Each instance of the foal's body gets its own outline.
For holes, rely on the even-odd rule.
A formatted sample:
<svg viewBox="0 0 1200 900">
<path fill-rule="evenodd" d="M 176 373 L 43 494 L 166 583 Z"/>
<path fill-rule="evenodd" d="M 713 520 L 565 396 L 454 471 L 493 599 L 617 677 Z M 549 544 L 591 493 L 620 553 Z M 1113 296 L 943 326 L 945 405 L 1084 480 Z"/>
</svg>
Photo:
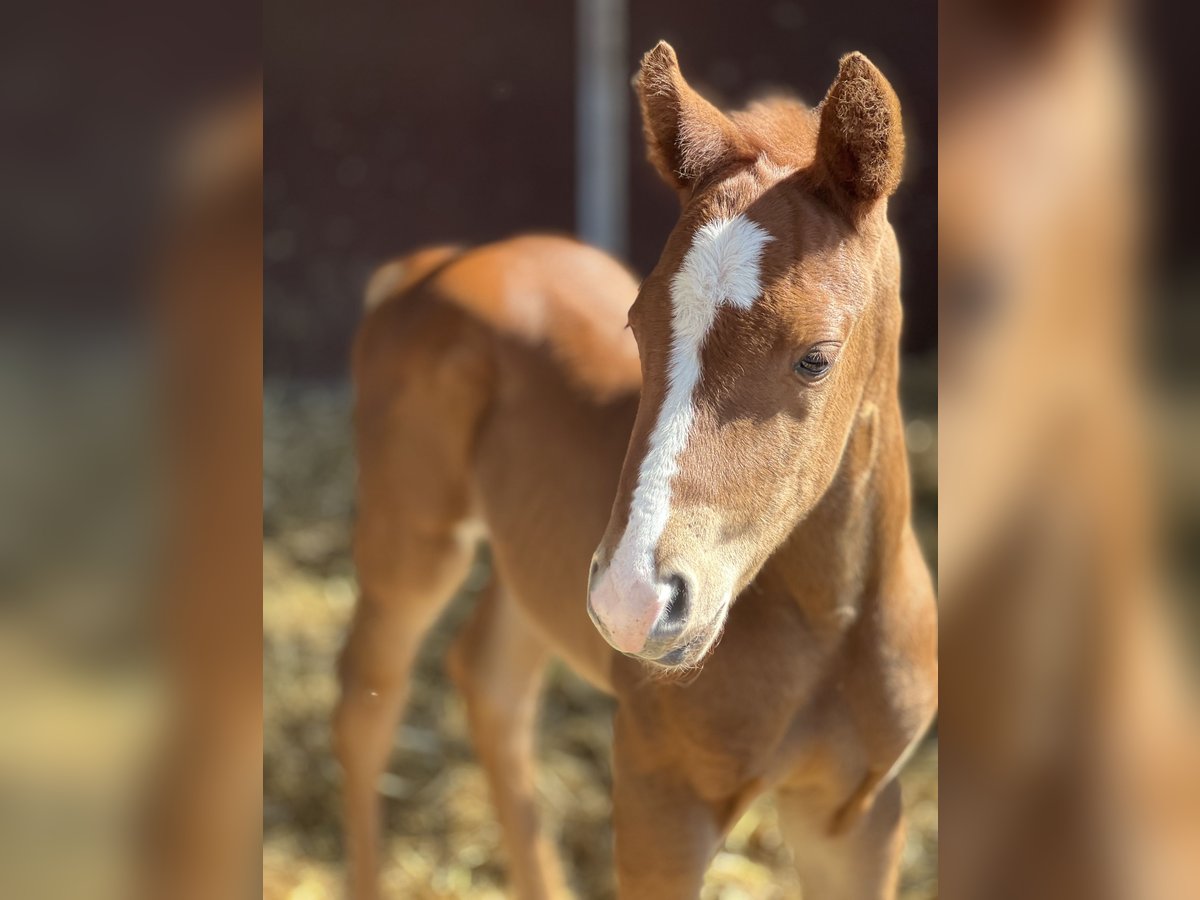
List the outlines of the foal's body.
<svg viewBox="0 0 1200 900">
<path fill-rule="evenodd" d="M 899 789 L 892 777 L 933 714 L 936 655 L 932 589 L 909 522 L 908 476 L 896 387 L 898 304 L 875 323 L 886 351 L 868 360 L 872 374 L 847 414 L 851 423 L 830 486 L 737 593 L 718 645 L 699 665 L 671 672 L 615 651 L 588 616 L 589 562 L 606 537 L 636 444 L 641 371 L 635 338 L 623 326 L 639 286 L 611 258 L 568 239 L 530 236 L 472 250 L 432 249 L 398 262 L 378 274 L 355 351 L 356 427 L 361 470 L 356 558 L 363 595 L 343 660 L 344 693 L 338 716 L 339 755 L 346 771 L 346 812 L 355 896 L 373 896 L 378 833 L 374 786 L 388 755 L 410 663 L 425 631 L 460 584 L 481 533 L 493 548 L 495 582 L 451 652 L 451 673 L 465 694 L 473 737 L 496 799 L 515 892 L 522 897 L 557 896 L 564 888 L 551 845 L 538 835 L 531 775 L 531 736 L 541 672 L 551 655 L 560 655 L 594 685 L 615 695 L 614 808 L 618 878 L 623 897 L 695 898 L 720 839 L 755 796 L 776 788 L 806 894 L 819 899 L 892 896 L 902 836 Z M 888 228 L 878 289 L 891 296 L 899 290 L 895 246 Z"/>
</svg>

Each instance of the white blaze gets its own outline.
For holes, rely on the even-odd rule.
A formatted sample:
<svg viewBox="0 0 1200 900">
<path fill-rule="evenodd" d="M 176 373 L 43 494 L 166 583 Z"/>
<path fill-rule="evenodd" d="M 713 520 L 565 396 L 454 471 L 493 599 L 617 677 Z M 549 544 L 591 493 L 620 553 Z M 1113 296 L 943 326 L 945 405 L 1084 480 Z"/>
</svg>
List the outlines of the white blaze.
<svg viewBox="0 0 1200 900">
<path fill-rule="evenodd" d="M 671 501 L 671 481 L 677 471 L 677 460 L 687 443 L 695 412 L 693 397 L 701 376 L 701 350 L 721 305 L 748 310 L 761 293 L 760 266 L 764 245 L 773 238 L 760 226 L 740 215 L 707 223 L 698 230 L 680 268 L 671 281 L 672 329 L 667 391 L 639 471 L 626 529 L 610 563 L 609 573 L 620 596 L 633 596 L 636 586 L 656 583 L 654 559 L 657 545 L 668 520 Z M 669 601 L 670 587 L 657 584 L 660 606 Z"/>
</svg>

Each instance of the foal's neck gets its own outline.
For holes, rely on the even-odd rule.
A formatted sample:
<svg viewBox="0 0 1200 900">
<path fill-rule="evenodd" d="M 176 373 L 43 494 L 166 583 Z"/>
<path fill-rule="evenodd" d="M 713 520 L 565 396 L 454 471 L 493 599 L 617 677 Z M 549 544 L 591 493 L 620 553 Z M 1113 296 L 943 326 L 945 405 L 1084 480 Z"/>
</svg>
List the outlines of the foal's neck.
<svg viewBox="0 0 1200 900">
<path fill-rule="evenodd" d="M 842 631 L 859 617 L 865 604 L 878 590 L 886 569 L 897 560 L 910 513 L 910 490 L 902 420 L 894 380 L 890 387 L 863 401 L 848 440 L 837 475 L 816 508 L 800 523 L 766 563 L 755 584 L 772 595 L 798 602 L 811 626 L 818 631 Z"/>
</svg>

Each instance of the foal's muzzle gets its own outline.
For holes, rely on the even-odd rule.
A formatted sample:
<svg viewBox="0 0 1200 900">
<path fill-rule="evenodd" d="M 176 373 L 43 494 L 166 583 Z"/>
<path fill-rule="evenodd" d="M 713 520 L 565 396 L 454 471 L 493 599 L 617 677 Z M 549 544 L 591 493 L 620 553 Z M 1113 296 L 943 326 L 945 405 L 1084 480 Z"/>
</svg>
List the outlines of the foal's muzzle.
<svg viewBox="0 0 1200 900">
<path fill-rule="evenodd" d="M 680 573 L 671 573 L 660 577 L 646 578 L 615 571 L 611 566 L 600 572 L 594 565 L 588 591 L 588 613 L 593 622 L 609 644 L 622 653 L 672 666 L 671 655 L 679 646 L 686 630 L 691 611 L 693 591 L 690 578 Z"/>
</svg>

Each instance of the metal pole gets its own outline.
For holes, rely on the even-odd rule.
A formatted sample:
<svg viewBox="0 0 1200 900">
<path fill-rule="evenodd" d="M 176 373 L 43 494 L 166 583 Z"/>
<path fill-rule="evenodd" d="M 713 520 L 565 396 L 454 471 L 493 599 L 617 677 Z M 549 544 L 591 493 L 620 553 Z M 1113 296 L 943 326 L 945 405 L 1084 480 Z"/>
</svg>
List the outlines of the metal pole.
<svg viewBox="0 0 1200 900">
<path fill-rule="evenodd" d="M 627 70 L 627 0 L 576 0 L 576 39 L 577 61 L 576 96 L 576 225 L 579 238 L 625 259 L 628 247 L 628 185 L 627 130 L 630 74 Z"/>
</svg>

